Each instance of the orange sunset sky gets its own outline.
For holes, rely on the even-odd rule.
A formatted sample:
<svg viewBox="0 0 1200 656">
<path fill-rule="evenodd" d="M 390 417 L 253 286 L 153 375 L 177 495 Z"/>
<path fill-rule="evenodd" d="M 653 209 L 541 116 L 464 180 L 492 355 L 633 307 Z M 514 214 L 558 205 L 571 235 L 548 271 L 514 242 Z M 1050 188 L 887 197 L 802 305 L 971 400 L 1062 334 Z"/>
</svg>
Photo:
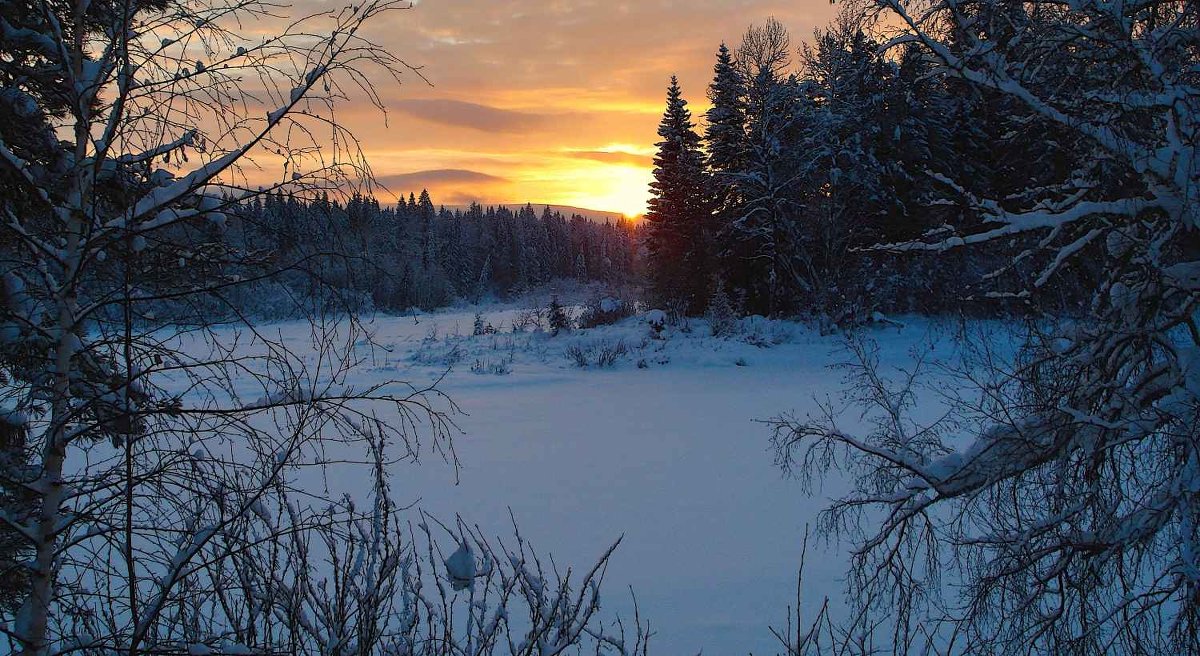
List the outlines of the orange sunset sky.
<svg viewBox="0 0 1200 656">
<path fill-rule="evenodd" d="M 360 138 L 377 178 L 396 194 L 428 188 L 437 204 L 457 205 L 469 202 L 559 204 L 637 215 L 645 211 L 656 132 L 670 75 L 677 73 L 695 113 L 704 111 L 715 51 L 723 40 L 735 45 L 748 26 L 773 15 L 790 28 L 797 45 L 837 11 L 827 0 L 643 0 L 632 2 L 593 0 L 417 0 L 410 10 L 394 12 L 371 26 L 371 36 L 423 71 L 433 87 L 410 75 L 402 86 L 379 84 L 388 108 L 387 122 L 371 107 L 343 109 L 341 116 Z M 299 0 L 296 10 L 328 7 L 321 0 Z"/>
</svg>

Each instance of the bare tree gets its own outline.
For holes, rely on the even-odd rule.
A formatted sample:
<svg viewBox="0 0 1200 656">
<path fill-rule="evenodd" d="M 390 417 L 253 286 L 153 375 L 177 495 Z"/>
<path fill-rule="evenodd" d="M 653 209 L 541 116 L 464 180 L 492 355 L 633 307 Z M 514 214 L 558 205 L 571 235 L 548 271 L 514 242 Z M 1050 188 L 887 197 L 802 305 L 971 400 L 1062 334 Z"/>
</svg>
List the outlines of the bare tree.
<svg viewBox="0 0 1200 656">
<path fill-rule="evenodd" d="M 747 29 L 737 50 L 737 65 L 746 79 L 751 80 L 760 75 L 767 75 L 773 77 L 783 77 L 792 62 L 792 49 L 790 32 L 777 18 L 770 17 L 761 25 L 754 25 Z"/>
<path fill-rule="evenodd" d="M 838 429 L 832 413 L 818 418 L 782 417 L 775 423 L 779 462 L 809 476 L 837 462 L 854 472 L 855 490 L 832 507 L 822 527 L 855 542 L 849 588 L 854 609 L 851 625 L 874 636 L 874 645 L 898 652 L 921 648 L 968 653 L 1200 653 L 1200 504 L 1196 483 L 1200 467 L 1200 401 L 1195 356 L 1200 340 L 1195 314 L 1200 287 L 1197 253 L 1197 54 L 1200 50 L 1200 20 L 1195 3 L 1130 1 L 1107 3 L 878 0 L 857 5 L 882 17 L 880 30 L 891 30 L 888 47 L 916 44 L 950 76 L 1016 101 L 1030 116 L 1067 133 L 1075 167 L 1054 184 L 1029 186 L 1021 193 L 995 199 L 973 197 L 951 171 L 930 171 L 949 194 L 963 197 L 984 219 L 977 230 L 888 246 L 889 250 L 938 252 L 1020 236 L 1035 237 L 1016 261 L 1042 263 L 1030 287 L 1009 293 L 1028 299 L 1083 252 L 1103 258 L 1104 278 L 1092 292 L 1091 313 L 1081 319 L 1032 325 L 1015 359 L 976 340 L 978 358 L 959 372 L 970 393 L 951 400 L 946 420 L 922 424 L 908 417 L 915 389 L 910 381 L 888 382 L 868 348 L 859 348 L 853 383 L 859 402 L 872 410 L 874 433 L 858 435 Z"/>
<path fill-rule="evenodd" d="M 342 103 L 364 99 L 383 109 L 372 81 L 420 73 L 366 37 L 369 24 L 409 3 L 375 0 L 292 18 L 284 5 L 255 0 L 35 0 L 0 11 L 1 111 L 27 119 L 36 139 L 15 130 L 0 130 L 0 239 L 4 288 L 0 329 L 0 378 L 6 451 L 21 452 L 0 471 L 20 503 L 7 503 L 1 519 L 29 553 L 21 609 L 0 626 L 9 649 L 22 654 L 99 653 L 492 653 L 508 615 L 488 630 L 471 623 L 461 629 L 431 601 L 456 604 L 458 590 L 440 587 L 454 572 L 415 571 L 417 541 L 402 539 L 385 476 L 394 464 L 432 451 L 453 462 L 453 404 L 434 387 L 414 388 L 396 380 L 355 386 L 348 375 L 371 354 L 371 337 L 354 318 L 316 315 L 301 334 L 265 333 L 224 300 L 232 290 L 279 271 L 307 265 L 235 249 L 220 237 L 229 215 L 259 193 L 309 194 L 370 186 L 370 170 L 354 137 L 335 117 Z M 567 575 L 532 608 L 538 654 L 556 653 L 587 640 L 613 644 L 595 621 L 596 592 L 607 557 L 575 588 Z M 367 468 L 374 473 L 373 501 L 361 509 L 346 491 L 314 483 L 333 467 Z M 522 542 L 513 553 L 477 546 L 486 572 L 528 586 L 533 576 L 513 573 L 531 559 Z M 278 172 L 272 184 L 253 183 L 254 169 Z M 439 586 L 437 595 L 419 593 L 430 580 Z M 633 641 L 645 644 L 640 625 Z"/>
</svg>

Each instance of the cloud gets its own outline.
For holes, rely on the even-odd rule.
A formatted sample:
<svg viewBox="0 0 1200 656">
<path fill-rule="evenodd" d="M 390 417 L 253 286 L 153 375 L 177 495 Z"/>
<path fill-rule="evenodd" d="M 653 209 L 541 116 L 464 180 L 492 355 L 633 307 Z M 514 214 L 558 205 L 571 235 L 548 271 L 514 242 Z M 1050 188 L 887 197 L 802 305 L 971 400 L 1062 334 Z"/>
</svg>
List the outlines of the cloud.
<svg viewBox="0 0 1200 656">
<path fill-rule="evenodd" d="M 395 102 L 392 106 L 400 112 L 419 119 L 444 125 L 466 128 L 487 132 L 522 133 L 536 129 L 545 122 L 545 117 L 535 114 L 496 108 L 485 105 L 449 99 L 406 99 Z"/>
<path fill-rule="evenodd" d="M 466 169 L 433 168 L 407 173 L 380 176 L 377 180 L 392 194 L 396 194 L 398 198 L 407 198 L 408 194 L 428 190 L 435 204 L 466 205 L 472 202 L 493 202 L 501 198 L 507 198 L 513 193 L 514 185 L 513 181 L 504 177 Z"/>
<path fill-rule="evenodd" d="M 625 165 L 648 167 L 652 165 L 653 161 L 652 156 L 618 151 L 569 151 L 569 156 L 601 162 L 606 164 Z"/>
<path fill-rule="evenodd" d="M 504 178 L 471 170 L 459 169 L 437 169 L 409 173 L 380 176 L 378 180 L 382 185 L 395 191 L 400 190 L 432 188 L 440 188 L 453 185 L 487 185 L 504 184 L 509 181 Z"/>
<path fill-rule="evenodd" d="M 487 202 L 487 198 L 478 194 L 463 192 L 451 192 L 446 194 L 443 200 L 434 200 L 440 204 L 445 204 L 456 207 L 461 206 L 468 206 L 474 203 L 483 204 Z"/>
<path fill-rule="evenodd" d="M 477 198 L 490 202 L 525 200 L 642 213 L 652 166 L 650 158 L 670 76 L 677 74 L 698 121 L 706 107 L 705 90 L 712 78 L 715 52 L 722 40 L 735 47 L 748 26 L 774 16 L 790 27 L 796 46 L 842 9 L 826 0 L 626 0 L 512 0 L 502 3 L 486 0 L 421 0 L 410 10 L 391 12 L 365 28 L 361 35 L 387 47 L 420 70 L 425 79 L 407 74 L 402 88 L 378 78 L 378 90 L 392 114 L 385 124 L 367 103 L 358 103 L 340 116 L 360 139 L 374 170 L 405 191 L 425 187 L 449 203 Z M 503 180 L 446 176 L 419 177 L 404 171 L 468 170 L 502 172 Z M 293 0 L 295 14 L 328 10 L 326 0 Z M 609 144 L 627 144 L 630 148 L 609 148 Z"/>
</svg>

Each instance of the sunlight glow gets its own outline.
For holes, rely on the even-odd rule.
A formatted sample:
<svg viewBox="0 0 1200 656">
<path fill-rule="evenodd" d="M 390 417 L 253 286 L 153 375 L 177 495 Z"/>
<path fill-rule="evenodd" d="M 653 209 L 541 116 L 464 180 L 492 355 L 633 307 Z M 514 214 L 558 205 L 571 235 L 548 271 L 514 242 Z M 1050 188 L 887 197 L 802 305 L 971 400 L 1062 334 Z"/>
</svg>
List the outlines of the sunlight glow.
<svg viewBox="0 0 1200 656">
<path fill-rule="evenodd" d="M 649 185 L 652 179 L 651 171 L 641 166 L 623 165 L 593 165 L 581 166 L 577 171 L 563 171 L 558 174 L 566 180 L 577 180 L 583 183 L 570 184 L 554 202 L 560 204 L 622 213 L 627 218 L 635 218 L 645 214 L 650 196 Z"/>
<path fill-rule="evenodd" d="M 592 156 L 609 155 L 613 158 L 608 161 L 582 163 L 581 159 L 573 159 L 579 172 L 565 176 L 587 181 L 571 191 L 570 201 L 563 204 L 620 212 L 627 218 L 633 219 L 645 214 L 650 196 L 649 185 L 652 179 L 652 173 L 648 166 L 654 149 L 627 144 L 613 143 L 593 151 Z"/>
</svg>

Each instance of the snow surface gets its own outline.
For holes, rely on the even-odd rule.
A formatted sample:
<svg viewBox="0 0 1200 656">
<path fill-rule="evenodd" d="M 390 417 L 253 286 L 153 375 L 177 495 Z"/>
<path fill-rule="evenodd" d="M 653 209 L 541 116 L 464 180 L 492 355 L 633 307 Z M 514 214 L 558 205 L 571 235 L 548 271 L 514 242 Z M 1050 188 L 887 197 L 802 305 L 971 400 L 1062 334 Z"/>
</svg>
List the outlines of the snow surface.
<svg viewBox="0 0 1200 656">
<path fill-rule="evenodd" d="M 558 335 L 509 332 L 518 309 L 486 307 L 415 316 L 377 318 L 368 323 L 376 347 L 362 341 L 355 347 L 366 360 L 345 383 L 356 388 L 392 378 L 423 385 L 441 378 L 440 386 L 465 413 L 455 419 L 465 434 L 455 439 L 461 472 L 434 457 L 396 467 L 392 488 L 400 498 L 443 518 L 460 517 L 491 535 L 511 536 L 510 510 L 533 547 L 562 566 L 587 567 L 623 534 L 604 583 L 605 612 L 631 615 L 630 585 L 654 633 L 652 652 L 664 654 L 773 654 L 782 651 L 767 627 L 784 625 L 789 604 L 796 603 L 796 574 L 804 532 L 830 498 L 844 492 L 835 477 L 812 499 L 772 465 L 768 427 L 756 422 L 790 411 L 801 413 L 815 409 L 815 399 L 839 398 L 843 376 L 829 367 L 847 359 L 840 336 L 825 336 L 798 324 L 755 318 L 745 321 L 743 334 L 733 339 L 712 338 L 704 321 L 692 321 L 689 331 L 652 329 L 645 314 L 616 325 Z M 811 537 L 804 591 L 805 617 L 812 618 L 826 595 L 840 600 L 846 548 Z M 881 347 L 884 369 L 905 366 L 912 348 L 952 349 L 946 340 L 927 342 L 937 327 L 926 320 L 908 318 L 871 331 Z M 628 350 L 612 368 L 579 368 L 564 353 L 572 345 L 610 345 L 622 341 Z M 302 349 L 311 334 L 307 323 L 287 323 L 257 327 Z M 471 336 L 476 311 L 500 330 L 500 334 Z M 341 483 L 366 495 L 369 482 L 358 472 L 343 475 Z M 247 379 L 244 399 L 261 398 L 264 392 Z"/>
</svg>

